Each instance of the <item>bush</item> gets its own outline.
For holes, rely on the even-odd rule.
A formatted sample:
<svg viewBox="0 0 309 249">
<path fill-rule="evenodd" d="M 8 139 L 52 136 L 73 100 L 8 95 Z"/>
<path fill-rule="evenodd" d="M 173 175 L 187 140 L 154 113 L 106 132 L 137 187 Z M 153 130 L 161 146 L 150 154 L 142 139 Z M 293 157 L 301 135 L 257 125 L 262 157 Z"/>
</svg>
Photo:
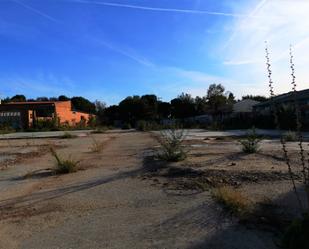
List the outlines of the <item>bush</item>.
<svg viewBox="0 0 309 249">
<path fill-rule="evenodd" d="M 122 125 L 122 129 L 127 130 L 132 128 L 130 123 L 126 123 Z"/>
<path fill-rule="evenodd" d="M 292 222 L 292 223 L 288 228 L 282 239 L 282 244 L 283 248 L 290 249 L 308 249 L 309 247 L 309 214 L 307 213 L 301 218 L 303 219 L 297 219 Z"/>
<path fill-rule="evenodd" d="M 136 129 L 140 131 L 145 131 L 158 130 L 162 129 L 162 125 L 159 124 L 153 121 L 147 121 L 142 120 L 138 121 L 136 125 Z"/>
<path fill-rule="evenodd" d="M 52 155 L 56 160 L 57 165 L 56 163 L 55 173 L 58 174 L 63 174 L 72 173 L 77 171 L 77 166 L 79 162 L 71 159 L 62 159 L 55 150 L 55 149 L 51 147 L 50 150 Z"/>
<path fill-rule="evenodd" d="M 16 130 L 11 127 L 12 126 L 6 125 L 0 125 L 0 134 L 5 134 L 15 132 Z"/>
<path fill-rule="evenodd" d="M 240 214 L 245 212 L 248 210 L 250 203 L 248 199 L 244 196 L 240 193 L 242 192 L 236 190 L 231 187 L 223 186 L 225 187 L 220 187 L 214 190 L 213 192 L 213 196 L 219 203 L 223 204 L 226 209 L 232 213 L 236 214 Z"/>
<path fill-rule="evenodd" d="M 182 145 L 183 142 L 186 136 L 184 132 L 184 130 L 177 130 L 173 128 L 173 129 L 166 130 L 161 132 L 159 137 L 158 138 L 158 142 L 159 142 L 161 146 L 161 150 L 162 150 L 158 155 L 159 158 L 166 161 L 173 161 L 175 162 L 184 160 L 187 156 L 187 151 L 185 151 Z"/>
<path fill-rule="evenodd" d="M 297 136 L 296 132 L 290 131 L 288 131 L 283 134 L 283 139 L 286 141 L 297 141 Z"/>
<path fill-rule="evenodd" d="M 238 141 L 241 143 L 242 147 L 242 151 L 246 153 L 255 153 L 257 152 L 259 148 L 259 144 L 261 140 L 256 133 L 255 128 L 252 128 L 252 129 L 247 135 L 246 139 L 245 139 Z"/>
</svg>

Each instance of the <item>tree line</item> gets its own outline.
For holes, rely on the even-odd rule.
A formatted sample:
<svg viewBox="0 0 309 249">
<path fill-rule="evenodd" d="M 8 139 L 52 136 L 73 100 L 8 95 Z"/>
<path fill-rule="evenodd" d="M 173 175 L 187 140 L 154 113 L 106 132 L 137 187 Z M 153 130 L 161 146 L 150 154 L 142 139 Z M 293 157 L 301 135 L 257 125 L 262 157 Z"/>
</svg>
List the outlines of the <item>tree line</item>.
<svg viewBox="0 0 309 249">
<path fill-rule="evenodd" d="M 168 102 L 162 100 L 154 94 L 148 94 L 140 96 L 136 95 L 127 97 L 121 101 L 118 105 L 112 105 L 107 107 L 105 103 L 101 101 L 92 102 L 84 97 L 74 97 L 70 98 L 64 95 L 57 97 L 39 97 L 35 99 L 28 99 L 23 95 L 17 95 L 3 100 L 4 103 L 9 102 L 40 101 L 62 101 L 71 100 L 74 109 L 85 112 L 95 114 L 97 115 L 97 121 L 102 124 L 108 124 L 113 125 L 115 121 L 119 121 L 123 123 L 127 123 L 134 126 L 138 120 L 151 121 L 159 121 L 163 119 L 183 119 L 207 113 L 216 116 L 232 111 L 233 105 L 236 101 L 234 94 L 230 91 L 226 91 L 224 86 L 221 84 L 211 84 L 206 92 L 205 96 L 198 96 L 194 98 L 190 94 L 182 93 L 175 98 Z M 267 101 L 266 97 L 260 96 L 246 95 L 241 99 L 251 99 L 259 101 Z"/>
</svg>

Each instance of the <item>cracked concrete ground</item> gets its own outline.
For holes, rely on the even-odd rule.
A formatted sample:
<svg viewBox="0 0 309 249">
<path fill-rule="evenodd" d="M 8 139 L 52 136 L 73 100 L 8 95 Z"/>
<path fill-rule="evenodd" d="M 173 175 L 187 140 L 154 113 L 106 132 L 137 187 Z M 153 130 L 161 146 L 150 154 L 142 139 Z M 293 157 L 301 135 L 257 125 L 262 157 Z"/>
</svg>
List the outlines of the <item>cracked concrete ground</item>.
<svg viewBox="0 0 309 249">
<path fill-rule="evenodd" d="M 39 175 L 35 177 L 23 178 L 25 174 L 34 171 L 54 167 L 54 160 L 49 153 L 42 154 L 35 157 L 27 158 L 0 171 L 0 248 L 54 249 L 81 248 L 170 248 L 249 249 L 276 248 L 273 235 L 269 232 L 245 227 L 226 214 L 218 204 L 214 202 L 209 191 L 184 195 L 165 191 L 161 185 L 148 179 L 144 180 L 139 177 L 145 171 L 144 158 L 156 144 L 150 133 L 130 132 L 95 134 L 96 139 L 105 143 L 102 152 L 94 153 L 89 150 L 92 140 L 89 136 L 80 137 L 72 139 L 36 139 L 31 141 L 32 145 L 40 147 L 44 144 L 51 144 L 59 146 L 57 150 L 61 156 L 66 157 L 70 156 L 81 161 L 82 170 L 72 174 L 64 175 Z M 202 153 L 207 148 L 198 147 L 187 160 L 187 163 L 198 163 L 204 159 L 200 157 L 193 159 L 195 153 Z M 11 140 L 10 143 L 13 148 L 27 146 L 25 140 Z M 237 149 L 234 144 L 226 146 L 228 154 Z M 6 148 L 6 141 L 0 141 L 0 152 Z M 221 160 L 219 167 L 229 163 Z M 289 191 L 286 182 L 283 191 Z M 253 193 L 257 188 L 251 186 Z M 213 146 L 215 151 L 217 144 L 206 147 Z M 278 162 L 280 170 L 282 165 Z M 268 160 L 266 156 L 263 160 Z M 252 167 L 257 166 L 252 163 Z"/>
</svg>

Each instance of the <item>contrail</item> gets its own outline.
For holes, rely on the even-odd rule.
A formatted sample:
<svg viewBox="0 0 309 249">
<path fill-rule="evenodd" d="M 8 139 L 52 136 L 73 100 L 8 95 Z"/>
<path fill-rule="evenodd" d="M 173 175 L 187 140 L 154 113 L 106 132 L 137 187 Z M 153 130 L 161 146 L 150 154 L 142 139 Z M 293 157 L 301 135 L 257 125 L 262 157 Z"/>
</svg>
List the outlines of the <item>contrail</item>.
<svg viewBox="0 0 309 249">
<path fill-rule="evenodd" d="M 146 6 L 135 5 L 106 2 L 95 1 L 79 0 L 70 0 L 68 1 L 79 3 L 89 4 L 102 5 L 111 7 L 126 8 L 143 10 L 150 11 L 170 12 L 174 12 L 192 14 L 197 14 L 214 15 L 232 17 L 249 17 L 254 18 L 259 16 L 251 16 L 244 14 L 237 14 L 221 12 L 217 12 L 202 10 L 185 9 L 167 8 L 150 7 Z"/>
<path fill-rule="evenodd" d="M 102 45 L 113 51 L 114 51 L 137 62 L 142 65 L 150 67 L 153 67 L 154 65 L 154 64 L 145 58 L 140 56 L 134 55 L 131 53 L 129 53 L 129 52 L 114 46 L 107 42 L 102 40 L 96 39 L 94 39 L 97 43 Z"/>
<path fill-rule="evenodd" d="M 249 14 L 250 15 L 247 15 L 244 19 L 243 21 L 242 19 L 241 25 L 242 25 L 250 18 L 254 17 L 257 12 L 265 5 L 268 0 L 261 0 Z M 237 28 L 236 30 L 234 30 L 232 34 L 229 38 L 228 40 L 223 47 L 224 50 L 233 40 L 234 40 L 237 35 L 239 31 Z"/>
<path fill-rule="evenodd" d="M 51 21 L 55 22 L 59 22 L 58 20 L 54 18 L 49 15 L 42 12 L 41 11 L 30 6 L 25 4 L 22 2 L 18 0 L 11 0 L 18 4 L 31 11 L 38 14 L 39 15 L 50 20 Z"/>
</svg>

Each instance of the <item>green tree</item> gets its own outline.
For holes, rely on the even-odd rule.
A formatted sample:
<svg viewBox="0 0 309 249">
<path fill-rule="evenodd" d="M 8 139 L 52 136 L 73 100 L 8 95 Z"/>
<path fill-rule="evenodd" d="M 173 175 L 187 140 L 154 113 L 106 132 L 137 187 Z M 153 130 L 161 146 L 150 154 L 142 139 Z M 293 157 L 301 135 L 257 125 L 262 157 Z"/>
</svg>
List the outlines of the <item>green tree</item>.
<svg viewBox="0 0 309 249">
<path fill-rule="evenodd" d="M 121 119 L 122 120 L 131 124 L 132 125 L 134 125 L 136 121 L 142 119 L 142 112 L 143 108 L 140 96 L 134 95 L 136 96 L 130 96 L 121 101 L 119 104 L 120 117 Z"/>
<path fill-rule="evenodd" d="M 228 109 L 233 102 L 234 100 L 232 93 L 225 93 L 225 89 L 223 85 L 219 84 L 211 84 L 208 89 L 207 94 L 207 103 L 211 112 L 215 115 L 219 115 L 220 114 L 224 111 Z M 228 97 L 225 95 L 229 95 Z"/>
<path fill-rule="evenodd" d="M 155 120 L 158 116 L 158 100 L 156 95 L 143 95 L 140 100 L 141 102 L 142 107 L 142 111 L 140 117 L 141 119 L 146 120 Z"/>
<path fill-rule="evenodd" d="M 258 95 L 244 95 L 246 96 L 242 96 L 242 100 L 249 99 L 261 102 L 264 102 L 268 100 L 268 98 L 264 96 Z"/>
<path fill-rule="evenodd" d="M 79 111 L 95 114 L 96 112 L 96 108 L 95 104 L 90 101 L 87 99 L 83 97 L 74 97 L 71 99 L 73 108 Z"/>
<path fill-rule="evenodd" d="M 71 99 L 69 98 L 68 97 L 64 95 L 60 95 L 58 98 L 59 101 L 67 101 Z"/>
<path fill-rule="evenodd" d="M 49 98 L 44 96 L 42 97 L 38 97 L 37 96 L 36 101 L 49 101 Z"/>
<path fill-rule="evenodd" d="M 158 118 L 162 119 L 163 118 L 169 118 L 171 115 L 171 104 L 167 102 L 158 101 Z"/>
<path fill-rule="evenodd" d="M 191 117 L 196 115 L 195 105 L 194 100 L 190 94 L 183 93 L 176 98 L 172 100 L 171 101 L 171 111 L 172 117 L 177 118 L 183 119 L 184 118 Z"/>
<path fill-rule="evenodd" d="M 207 102 L 207 98 L 205 97 L 201 97 L 197 96 L 194 101 L 195 103 L 196 113 L 197 115 L 201 115 L 207 112 L 208 106 Z"/>
<path fill-rule="evenodd" d="M 25 95 L 18 95 L 20 94 L 13 96 L 10 100 L 10 102 L 24 102 L 28 100 L 26 98 Z"/>
</svg>

